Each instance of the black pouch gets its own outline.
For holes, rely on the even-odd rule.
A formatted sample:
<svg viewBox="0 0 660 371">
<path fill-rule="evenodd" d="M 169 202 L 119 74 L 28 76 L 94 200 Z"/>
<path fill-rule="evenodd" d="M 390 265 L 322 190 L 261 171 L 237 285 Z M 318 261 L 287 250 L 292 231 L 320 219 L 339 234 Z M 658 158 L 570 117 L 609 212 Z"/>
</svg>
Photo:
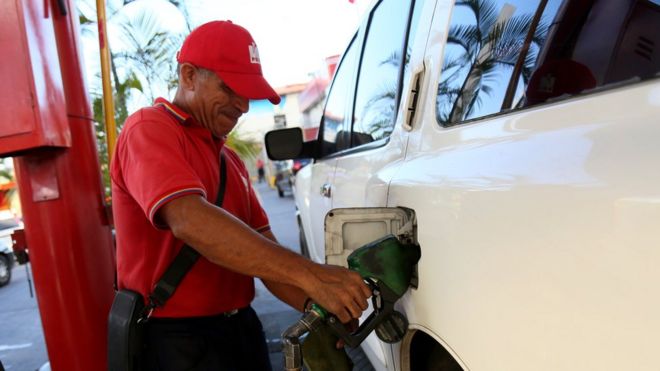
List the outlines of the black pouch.
<svg viewBox="0 0 660 371">
<path fill-rule="evenodd" d="M 144 324 L 138 321 L 143 315 L 145 305 L 141 294 L 130 290 L 119 290 L 116 294 L 110 312 L 108 322 L 108 371 L 137 371 L 141 370 L 141 356 L 143 352 L 144 343 L 143 339 L 144 333 Z"/>
</svg>

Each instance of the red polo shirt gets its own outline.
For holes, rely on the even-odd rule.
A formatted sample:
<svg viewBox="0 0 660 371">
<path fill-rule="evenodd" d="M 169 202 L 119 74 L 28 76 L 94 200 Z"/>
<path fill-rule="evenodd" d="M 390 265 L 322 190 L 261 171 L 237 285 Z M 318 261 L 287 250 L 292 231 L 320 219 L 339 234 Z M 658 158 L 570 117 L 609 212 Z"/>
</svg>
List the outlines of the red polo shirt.
<svg viewBox="0 0 660 371">
<path fill-rule="evenodd" d="M 138 291 L 146 298 L 183 245 L 182 241 L 175 238 L 169 229 L 154 217 L 159 209 L 168 202 L 184 195 L 199 194 L 214 204 L 219 185 L 219 153 L 225 141 L 214 139 L 209 130 L 202 127 L 190 116 L 162 98 L 158 98 L 154 106 L 141 109 L 128 118 L 119 136 L 111 167 L 113 207 L 117 247 L 117 268 L 119 288 L 127 288 Z M 165 306 L 154 311 L 154 317 L 186 317 L 214 315 L 249 305 L 255 295 L 253 278 L 220 267 L 201 257 L 187 274 Z M 258 232 L 269 231 L 268 218 L 260 205 L 249 180 L 248 172 L 239 157 L 227 147 L 223 149 L 228 170 L 223 208 Z"/>
</svg>

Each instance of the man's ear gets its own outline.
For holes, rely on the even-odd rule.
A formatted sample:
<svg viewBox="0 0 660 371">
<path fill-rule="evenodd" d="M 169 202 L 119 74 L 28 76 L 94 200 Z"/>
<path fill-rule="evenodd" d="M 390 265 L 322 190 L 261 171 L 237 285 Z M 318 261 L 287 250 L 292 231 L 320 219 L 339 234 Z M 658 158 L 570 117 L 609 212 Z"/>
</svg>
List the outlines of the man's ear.
<svg viewBox="0 0 660 371">
<path fill-rule="evenodd" d="M 185 90 L 195 91 L 195 80 L 197 77 L 197 69 L 192 65 L 188 63 L 182 63 L 179 67 L 179 86 Z"/>
</svg>

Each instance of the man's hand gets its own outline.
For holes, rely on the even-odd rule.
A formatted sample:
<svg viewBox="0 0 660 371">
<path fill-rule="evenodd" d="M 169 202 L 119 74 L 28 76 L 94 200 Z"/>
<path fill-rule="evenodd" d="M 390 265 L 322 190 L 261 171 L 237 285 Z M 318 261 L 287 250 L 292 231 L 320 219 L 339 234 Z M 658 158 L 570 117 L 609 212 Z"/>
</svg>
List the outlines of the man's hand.
<svg viewBox="0 0 660 371">
<path fill-rule="evenodd" d="M 314 274 L 317 280 L 309 285 L 305 290 L 310 297 L 317 303 L 330 312 L 337 316 L 342 323 L 346 323 L 355 318 L 359 318 L 363 311 L 368 308 L 368 304 L 367 300 L 371 295 L 371 290 L 358 273 L 338 266 L 328 265 L 315 265 Z"/>
</svg>

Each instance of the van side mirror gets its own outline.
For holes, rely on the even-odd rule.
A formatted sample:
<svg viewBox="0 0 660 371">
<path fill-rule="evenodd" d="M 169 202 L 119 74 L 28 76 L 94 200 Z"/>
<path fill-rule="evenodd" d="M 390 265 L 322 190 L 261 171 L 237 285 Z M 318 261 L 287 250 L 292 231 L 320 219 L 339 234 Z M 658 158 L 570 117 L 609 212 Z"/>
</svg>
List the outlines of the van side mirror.
<svg viewBox="0 0 660 371">
<path fill-rule="evenodd" d="M 306 158 L 312 158 L 316 141 L 308 142 L 304 142 L 302 131 L 299 127 L 290 128 L 270 131 L 265 134 L 265 144 L 268 157 L 272 160 L 284 160 Z"/>
</svg>

